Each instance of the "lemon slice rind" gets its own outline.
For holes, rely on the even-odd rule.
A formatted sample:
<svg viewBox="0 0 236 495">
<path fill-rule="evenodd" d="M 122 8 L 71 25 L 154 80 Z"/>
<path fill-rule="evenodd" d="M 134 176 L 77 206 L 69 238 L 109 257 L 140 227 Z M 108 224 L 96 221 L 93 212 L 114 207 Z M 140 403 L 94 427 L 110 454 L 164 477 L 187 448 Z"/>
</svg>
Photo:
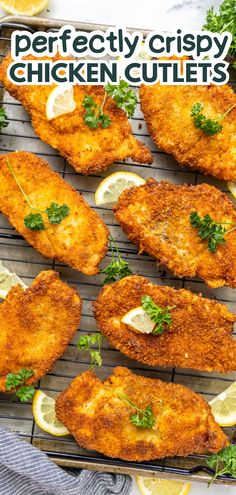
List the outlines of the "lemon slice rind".
<svg viewBox="0 0 236 495">
<path fill-rule="evenodd" d="M 57 419 L 55 411 L 55 400 L 47 395 L 42 391 L 38 390 L 35 394 L 33 400 L 32 409 L 33 407 L 33 415 L 36 423 L 39 428 L 48 433 L 54 436 L 64 436 L 69 435 L 68 429 Z"/>
<path fill-rule="evenodd" d="M 236 382 L 232 383 L 226 390 L 222 392 L 217 396 L 209 402 L 216 422 L 221 426 L 225 427 L 230 426 L 234 426 L 236 423 Z"/>
<path fill-rule="evenodd" d="M 131 172 L 127 172 L 117 172 L 106 177 L 99 185 L 95 193 L 95 202 L 97 206 L 104 204 L 117 202 L 118 199 L 121 193 L 126 189 L 134 186 L 138 186 L 143 184 L 147 181 L 141 177 Z"/>
<path fill-rule="evenodd" d="M 227 182 L 227 185 L 229 190 L 234 198 L 236 199 L 236 183 L 231 181 Z"/>
<path fill-rule="evenodd" d="M 74 89 L 72 85 L 66 83 L 58 86 L 53 89 L 50 93 L 47 100 L 46 105 L 46 115 L 48 121 L 66 114 L 71 113 L 76 109 L 76 103 L 74 99 Z"/>
</svg>

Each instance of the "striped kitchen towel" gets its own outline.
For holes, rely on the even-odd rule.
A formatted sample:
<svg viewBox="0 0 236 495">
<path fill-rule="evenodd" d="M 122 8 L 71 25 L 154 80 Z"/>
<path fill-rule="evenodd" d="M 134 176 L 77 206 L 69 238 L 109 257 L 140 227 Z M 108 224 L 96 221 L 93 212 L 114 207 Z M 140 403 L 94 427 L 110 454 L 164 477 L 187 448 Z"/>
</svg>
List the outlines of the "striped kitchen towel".
<svg viewBox="0 0 236 495">
<path fill-rule="evenodd" d="M 116 475 L 85 470 L 80 471 L 77 476 L 73 476 L 57 466 L 43 453 L 38 449 L 32 446 L 4 428 L 0 426 L 0 495 L 110 495 L 114 494 L 121 495 L 129 495 L 131 488 L 131 477 L 120 474 Z"/>
</svg>

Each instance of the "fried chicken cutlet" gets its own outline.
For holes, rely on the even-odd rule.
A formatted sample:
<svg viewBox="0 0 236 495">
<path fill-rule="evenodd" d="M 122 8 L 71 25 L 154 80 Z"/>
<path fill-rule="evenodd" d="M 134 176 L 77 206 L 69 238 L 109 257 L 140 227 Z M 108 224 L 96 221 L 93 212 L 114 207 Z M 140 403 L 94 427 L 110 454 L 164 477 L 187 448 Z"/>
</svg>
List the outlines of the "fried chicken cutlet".
<svg viewBox="0 0 236 495">
<path fill-rule="evenodd" d="M 56 402 L 56 413 L 60 421 L 65 425 L 76 440 L 83 448 L 95 450 L 109 457 L 114 457 L 130 461 L 141 461 L 173 456 L 185 456 L 192 454 L 210 452 L 218 452 L 229 443 L 226 436 L 214 419 L 210 407 L 203 398 L 183 386 L 135 375 L 128 368 L 116 367 L 111 375 L 102 383 L 96 376 L 94 372 L 90 371 L 85 372 L 75 378 L 66 390 L 59 395 Z M 151 406 L 155 422 L 152 428 L 142 428 L 134 425 L 131 421 L 131 415 L 137 411 L 118 394 L 124 395 L 134 404 L 144 411 L 147 406 Z"/>
<path fill-rule="evenodd" d="M 104 113 L 108 115 L 112 121 L 111 125 L 106 128 L 91 129 L 85 124 L 84 119 L 85 110 L 82 103 L 86 95 L 92 97 L 97 105 L 101 106 L 105 93 L 102 86 L 96 86 L 74 85 L 74 97 L 76 104 L 76 108 L 73 112 L 62 115 L 52 120 L 47 120 L 46 113 L 46 104 L 49 94 L 56 85 L 24 85 L 18 86 L 9 81 L 7 74 L 8 65 L 13 61 L 8 54 L 0 66 L 0 80 L 12 96 L 19 100 L 31 116 L 33 128 L 40 139 L 59 151 L 62 156 L 66 158 L 76 171 L 85 175 L 98 173 L 114 162 L 128 158 L 140 163 L 152 163 L 152 156 L 150 151 L 132 135 L 131 127 L 125 112 L 119 109 L 112 98 L 108 96 L 104 108 Z M 31 55 L 24 59 L 35 59 Z M 58 57 L 49 60 L 57 61 Z"/>
<path fill-rule="evenodd" d="M 236 106 L 221 122 L 223 128 L 220 133 L 210 136 L 195 127 L 191 113 L 192 107 L 199 102 L 203 107 L 202 112 L 207 118 L 215 119 L 224 113 L 236 103 L 236 96 L 229 85 L 217 86 L 164 86 L 156 83 L 155 85 L 142 85 L 140 89 L 140 103 L 150 135 L 159 148 L 170 154 L 183 166 L 187 165 L 194 169 L 223 180 L 236 180 Z"/>
<path fill-rule="evenodd" d="M 64 352 L 79 326 L 81 311 L 81 302 L 79 294 L 64 282 L 60 280 L 58 275 L 54 270 L 40 272 L 29 288 L 24 289 L 18 285 L 12 288 L 4 301 L 0 306 L 0 392 L 6 392 L 5 381 L 8 373 L 18 373 L 22 368 L 31 369 L 34 373 L 32 377 L 27 380 L 27 385 L 35 382 L 52 369 L 55 362 Z"/>
<path fill-rule="evenodd" d="M 136 275 L 130 275 L 113 284 L 105 286 L 100 293 L 94 306 L 95 317 L 100 331 L 114 347 L 132 359 L 153 366 L 175 367 L 190 368 L 209 371 L 228 372 L 236 370 L 236 340 L 232 338 L 233 325 L 236 320 L 236 315 L 232 314 L 226 306 L 216 301 L 205 298 L 184 289 L 177 290 L 171 287 L 154 285 L 143 277 Z M 142 297 L 146 295 L 150 296 L 156 305 L 161 308 L 171 307 L 171 325 L 164 325 L 164 332 L 159 335 L 141 333 L 121 321 L 126 313 L 142 304 Z"/>
<path fill-rule="evenodd" d="M 225 235 L 225 243 L 218 245 L 215 253 L 209 251 L 207 241 L 200 238 L 197 229 L 190 224 L 190 213 L 196 211 L 202 219 L 207 213 L 215 222 L 236 222 L 236 211 L 232 203 L 225 194 L 216 188 L 207 184 L 201 184 L 196 186 L 188 185 L 176 185 L 166 182 L 158 182 L 153 179 L 149 179 L 146 184 L 126 190 L 121 195 L 114 209 L 115 216 L 123 229 L 131 241 L 138 245 L 140 252 L 145 251 L 155 258 L 163 265 L 180 277 L 192 277 L 196 276 L 204 280 L 209 287 L 214 288 L 228 285 L 236 289 L 236 229 Z M 225 226 L 231 230 L 232 225 Z"/>
<path fill-rule="evenodd" d="M 32 153 L 22 152 L 16 152 L 0 156 L 0 210 L 21 235 L 36 249 L 43 255 L 50 258 L 56 258 L 60 261 L 88 275 L 92 275 L 98 273 L 98 266 L 107 251 L 108 237 L 108 229 L 96 213 L 89 206 L 78 192 L 55 172 L 51 170 L 48 164 Z M 53 202 L 61 205 L 66 204 L 69 208 L 69 214 L 58 224 L 50 224 L 45 214 L 43 218 L 46 228 L 42 230 L 32 230 L 25 225 L 24 220 L 31 212 L 30 207 L 17 184 L 9 167 L 9 162 L 17 179 L 35 209 L 44 210 Z"/>
</svg>

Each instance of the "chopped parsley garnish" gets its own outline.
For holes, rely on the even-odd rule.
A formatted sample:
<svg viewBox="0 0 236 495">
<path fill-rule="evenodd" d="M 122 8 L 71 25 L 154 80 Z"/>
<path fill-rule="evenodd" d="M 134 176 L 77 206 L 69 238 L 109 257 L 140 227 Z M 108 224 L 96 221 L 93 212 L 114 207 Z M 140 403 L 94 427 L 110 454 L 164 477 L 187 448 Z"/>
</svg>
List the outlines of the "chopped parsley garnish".
<svg viewBox="0 0 236 495">
<path fill-rule="evenodd" d="M 224 474 L 228 474 L 235 478 L 236 478 L 236 445 L 230 445 L 219 452 L 208 457 L 206 461 L 208 466 L 212 469 L 215 470 L 215 474 L 210 481 L 209 485 L 218 477 Z"/>
<path fill-rule="evenodd" d="M 0 128 L 4 128 L 8 126 L 9 122 L 8 122 L 6 113 L 5 109 L 1 107 L 0 110 Z"/>
<path fill-rule="evenodd" d="M 211 7 L 207 12 L 206 21 L 203 27 L 203 30 L 207 30 L 212 32 L 221 33 L 228 31 L 232 34 L 232 41 L 229 50 L 228 54 L 232 59 L 236 60 L 236 13 L 235 0 L 224 0 L 219 8 L 219 13 L 214 12 L 214 7 Z M 233 63 L 234 68 L 236 68 L 236 62 Z"/>
<path fill-rule="evenodd" d="M 208 240 L 208 249 L 211 253 L 215 253 L 217 249 L 220 244 L 224 244 L 226 241 L 224 236 L 230 232 L 236 229 L 236 223 L 230 222 L 216 222 L 211 218 L 209 214 L 206 214 L 202 219 L 197 212 L 193 211 L 190 214 L 190 222 L 192 226 L 198 230 L 198 236 L 203 240 Z M 228 230 L 222 226 L 225 224 L 234 225 L 234 227 Z"/>
<path fill-rule="evenodd" d="M 102 285 L 103 285 L 114 282 L 123 278 L 131 274 L 132 273 L 129 267 L 129 264 L 121 258 L 118 248 L 114 240 L 111 235 L 109 241 L 111 251 L 112 253 L 112 259 L 110 263 L 105 269 L 101 270 L 100 274 L 101 273 L 106 275 L 105 279 L 103 280 Z M 115 259 L 115 255 L 116 253 L 117 257 Z"/>
<path fill-rule="evenodd" d="M 221 122 L 226 116 L 236 105 L 236 103 L 229 108 L 225 113 L 214 119 L 208 118 L 202 113 L 203 107 L 201 103 L 197 102 L 193 106 L 191 110 L 191 116 L 192 116 L 195 127 L 199 129 L 205 134 L 209 136 L 212 136 L 219 133 L 223 128 Z"/>
<path fill-rule="evenodd" d="M 43 214 L 47 216 L 49 223 L 54 224 L 59 224 L 63 219 L 69 215 L 70 209 L 66 204 L 60 205 L 54 202 L 51 203 L 49 207 L 44 210 L 40 210 L 32 205 L 27 195 L 20 184 L 12 167 L 9 160 L 7 158 L 7 163 L 12 176 L 16 183 L 29 206 L 32 212 L 24 218 L 24 225 L 31 230 L 39 231 L 45 229 L 45 224 L 43 218 Z M 32 213 L 37 212 L 39 213 Z"/>
<path fill-rule="evenodd" d="M 172 319 L 170 311 L 175 308 L 175 306 L 163 308 L 157 306 L 151 297 L 147 295 L 145 295 L 141 298 L 142 306 L 145 312 L 155 324 L 155 326 L 152 333 L 155 335 L 162 334 L 165 328 L 165 325 L 169 325 L 172 323 Z"/>
<path fill-rule="evenodd" d="M 91 96 L 87 95 L 84 98 L 82 104 L 85 109 L 84 121 L 87 126 L 92 129 L 98 129 L 99 127 L 106 128 L 110 126 L 112 122 L 111 118 L 106 114 L 104 113 L 103 109 L 108 95 L 113 98 L 118 108 L 122 109 L 127 113 L 128 117 L 132 117 L 136 108 L 137 100 L 136 92 L 132 89 L 130 89 L 128 83 L 122 80 L 121 79 L 118 85 L 107 84 L 104 88 L 105 92 L 101 105 L 98 105 Z"/>
<path fill-rule="evenodd" d="M 90 354 L 91 362 L 90 367 L 93 368 L 97 365 L 97 366 L 101 366 L 102 364 L 101 349 L 101 341 L 103 337 L 100 333 L 93 333 L 95 334 L 84 335 L 79 338 L 77 345 L 78 350 L 88 350 Z M 98 344 L 98 349 L 92 349 L 91 346 L 97 344 Z"/>
<path fill-rule="evenodd" d="M 130 401 L 130 399 L 124 394 L 118 390 L 116 392 L 120 399 L 124 401 L 130 406 L 138 412 L 135 413 L 130 415 L 130 422 L 136 426 L 140 428 L 142 428 L 153 429 L 155 425 L 156 421 L 155 417 L 154 417 L 151 405 L 147 405 L 144 409 L 139 408 L 137 405 Z"/>
<path fill-rule="evenodd" d="M 19 398 L 21 402 L 27 402 L 33 398 L 35 391 L 34 387 L 29 385 L 25 385 L 25 382 L 34 375 L 34 374 L 33 370 L 24 368 L 23 368 L 17 373 L 11 373 L 7 374 L 5 386 L 6 386 L 6 390 L 15 392 L 15 395 Z"/>
</svg>

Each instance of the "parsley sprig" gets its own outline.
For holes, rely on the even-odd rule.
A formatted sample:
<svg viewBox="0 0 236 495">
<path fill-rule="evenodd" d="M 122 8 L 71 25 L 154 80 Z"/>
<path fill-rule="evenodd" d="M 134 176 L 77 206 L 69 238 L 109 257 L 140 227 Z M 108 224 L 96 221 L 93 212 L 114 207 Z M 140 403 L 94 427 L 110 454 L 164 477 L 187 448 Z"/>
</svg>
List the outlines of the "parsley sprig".
<svg viewBox="0 0 236 495">
<path fill-rule="evenodd" d="M 230 222 L 217 222 L 212 219 L 208 213 L 202 219 L 196 211 L 192 211 L 190 214 L 190 222 L 192 226 L 198 230 L 198 236 L 203 240 L 208 240 L 208 249 L 210 253 L 215 253 L 217 249 L 220 244 L 224 244 L 226 241 L 224 236 L 230 232 L 236 229 L 236 223 Z M 222 226 L 225 224 L 234 225 L 234 227 L 228 230 Z"/>
<path fill-rule="evenodd" d="M 170 311 L 176 307 L 174 306 L 170 307 L 168 306 L 164 308 L 157 306 L 151 297 L 147 295 L 145 295 L 141 297 L 142 306 L 145 312 L 155 324 L 155 326 L 152 332 L 155 336 L 156 335 L 162 334 L 165 328 L 165 324 L 169 325 L 172 323 L 172 319 Z"/>
<path fill-rule="evenodd" d="M 109 241 L 109 245 L 112 255 L 112 259 L 109 265 L 101 271 L 101 273 L 106 275 L 105 279 L 103 280 L 102 285 L 103 285 L 114 282 L 123 278 L 131 274 L 132 273 L 129 267 L 129 266 L 128 262 L 124 261 L 121 257 L 116 243 L 112 236 L 110 235 Z M 115 257 L 115 253 L 116 255 L 118 257 Z"/>
<path fill-rule="evenodd" d="M 142 428 L 153 429 L 155 425 L 156 421 L 156 420 L 153 414 L 152 407 L 151 405 L 147 405 L 144 410 L 140 408 L 135 404 L 124 394 L 118 390 L 116 392 L 120 399 L 124 401 L 130 406 L 137 411 L 135 414 L 131 414 L 130 417 L 130 422 L 136 426 L 140 428 Z"/>
<path fill-rule="evenodd" d="M 235 478 L 236 478 L 236 445 L 231 445 L 221 450 L 218 454 L 213 454 L 206 459 L 207 464 L 211 469 L 215 470 L 215 474 L 210 481 L 209 484 L 210 486 L 216 478 L 224 474 L 228 474 Z"/>
<path fill-rule="evenodd" d="M 202 104 L 198 102 L 193 105 L 193 106 L 191 110 L 191 116 L 192 116 L 195 127 L 199 129 L 205 134 L 209 136 L 212 136 L 222 131 L 223 127 L 221 123 L 221 122 L 226 116 L 235 106 L 236 108 L 236 103 L 229 108 L 225 113 L 219 116 L 214 119 L 207 118 L 202 112 L 203 108 Z"/>
<path fill-rule="evenodd" d="M 109 115 L 105 114 L 103 109 L 108 95 L 112 97 L 118 107 L 122 109 L 126 112 L 129 117 L 133 116 L 136 106 L 138 100 L 135 91 L 131 89 L 126 81 L 120 80 L 118 85 L 107 84 L 104 88 L 104 96 L 101 105 L 98 105 L 91 96 L 87 95 L 84 98 L 82 104 L 85 109 L 84 121 L 87 126 L 92 129 L 98 129 L 99 127 L 106 128 L 110 126 L 112 121 Z"/>
<path fill-rule="evenodd" d="M 80 337 L 77 343 L 77 346 L 78 350 L 88 350 L 90 354 L 91 361 L 90 368 L 94 368 L 97 364 L 97 366 L 101 366 L 102 364 L 101 347 L 102 335 L 99 333 L 95 333 L 93 334 L 86 335 L 80 336 Z M 90 347 L 94 345 L 96 344 L 98 345 L 98 349 L 93 349 Z"/>
<path fill-rule="evenodd" d="M 1 107 L 0 110 L 0 128 L 4 128 L 8 126 L 9 122 L 8 122 L 6 113 L 5 109 Z"/>
<path fill-rule="evenodd" d="M 215 12 L 212 6 L 207 12 L 206 21 L 203 27 L 203 30 L 207 30 L 213 32 L 222 33 L 225 31 L 231 32 L 232 36 L 232 42 L 228 53 L 232 60 L 236 58 L 236 15 L 235 0 L 224 0 L 219 8 L 219 13 Z M 233 63 L 234 68 L 236 68 L 236 62 Z"/>
<path fill-rule="evenodd" d="M 25 385 L 26 381 L 31 377 L 35 374 L 34 373 L 33 370 L 24 368 L 23 368 L 17 373 L 11 373 L 7 374 L 5 386 L 6 386 L 6 390 L 10 391 L 14 391 L 16 396 L 20 399 L 21 402 L 27 402 L 33 398 L 35 391 L 34 387 L 29 385 Z"/>
<path fill-rule="evenodd" d="M 32 230 L 36 230 L 37 231 L 45 229 L 45 225 L 42 214 L 46 214 L 49 222 L 52 224 L 59 224 L 63 219 L 69 215 L 70 209 L 66 204 L 60 205 L 54 202 L 51 203 L 49 207 L 44 210 L 40 210 L 34 207 L 31 203 L 27 195 L 23 189 L 17 178 L 15 173 L 8 158 L 7 159 L 7 163 L 10 171 L 16 183 L 29 206 L 32 212 L 24 218 L 24 225 L 28 228 Z M 36 211 L 38 213 L 32 213 Z"/>
<path fill-rule="evenodd" d="M 111 120 L 109 116 L 103 112 L 103 108 L 107 97 L 107 93 L 105 92 L 103 100 L 101 106 L 97 105 L 92 97 L 88 95 L 85 96 L 83 101 L 82 104 L 85 109 L 84 120 L 87 126 L 91 128 L 92 129 L 96 129 L 99 127 L 106 128 L 110 126 L 111 122 Z"/>
</svg>

